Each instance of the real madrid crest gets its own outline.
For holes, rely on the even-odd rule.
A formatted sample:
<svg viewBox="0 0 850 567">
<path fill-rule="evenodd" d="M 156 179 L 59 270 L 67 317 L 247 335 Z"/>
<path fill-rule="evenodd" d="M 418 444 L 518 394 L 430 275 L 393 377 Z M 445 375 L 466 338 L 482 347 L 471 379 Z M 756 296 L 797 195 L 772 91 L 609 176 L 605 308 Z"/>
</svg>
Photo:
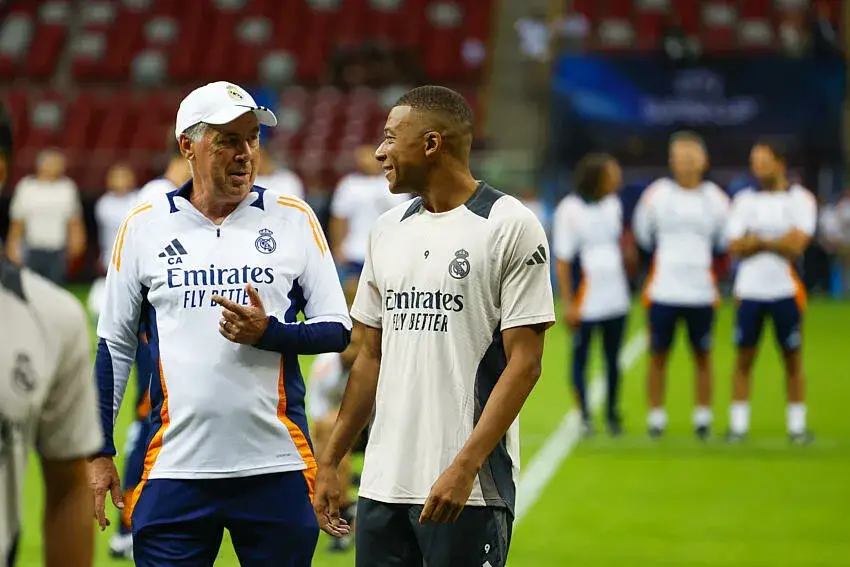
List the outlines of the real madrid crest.
<svg viewBox="0 0 850 567">
<path fill-rule="evenodd" d="M 259 230 L 259 235 L 255 241 L 255 248 L 261 253 L 266 254 L 270 254 L 276 250 L 276 242 L 272 235 L 273 235 L 272 231 L 266 228 L 264 228 Z"/>
<path fill-rule="evenodd" d="M 227 92 L 230 97 L 235 100 L 242 101 L 244 100 L 244 97 L 236 86 L 230 84 L 227 88 Z"/>
<path fill-rule="evenodd" d="M 468 275 L 470 271 L 470 264 L 468 260 L 469 254 L 466 250 L 460 249 L 455 252 L 455 258 L 450 263 L 448 269 L 449 275 L 455 279 L 462 279 Z"/>
</svg>

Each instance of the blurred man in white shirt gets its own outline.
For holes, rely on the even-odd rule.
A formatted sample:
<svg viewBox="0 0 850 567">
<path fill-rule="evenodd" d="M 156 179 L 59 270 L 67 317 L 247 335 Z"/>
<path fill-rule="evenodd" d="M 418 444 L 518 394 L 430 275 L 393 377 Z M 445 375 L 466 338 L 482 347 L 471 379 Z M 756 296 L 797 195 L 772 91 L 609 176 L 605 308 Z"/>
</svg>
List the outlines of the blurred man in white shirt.
<svg viewBox="0 0 850 567">
<path fill-rule="evenodd" d="M 191 177 L 191 173 L 188 161 L 181 155 L 178 150 L 175 150 L 162 177 L 157 178 L 146 183 L 138 192 L 138 202 L 152 202 L 168 193 L 177 189 L 187 183 Z"/>
<path fill-rule="evenodd" d="M 667 361 L 679 320 L 686 323 L 696 370 L 695 407 L 692 420 L 696 435 L 703 440 L 708 437 L 713 417 L 711 409 L 713 373 L 711 363 L 711 340 L 715 309 L 720 299 L 713 267 L 713 256 L 724 248 L 723 238 L 728 211 L 728 198 L 721 188 L 703 177 L 708 165 L 708 157 L 703 140 L 693 132 L 679 132 L 671 138 L 669 156 L 673 179 L 662 178 L 650 185 L 641 196 L 634 215 L 633 228 L 638 244 L 644 249 L 653 251 L 653 260 L 644 291 L 644 304 L 648 307 L 651 337 L 651 353 L 649 371 L 649 401 L 648 430 L 651 437 L 659 437 L 665 432 L 668 420 L 664 404 Z"/>
<path fill-rule="evenodd" d="M 305 199 L 305 192 L 303 184 L 299 176 L 287 169 L 280 166 L 275 159 L 267 149 L 261 147 L 259 157 L 259 167 L 256 182 L 257 185 L 284 195 L 301 199 Z"/>
<path fill-rule="evenodd" d="M 347 175 L 339 183 L 331 201 L 330 237 L 334 257 L 338 265 L 343 267 L 344 287 L 349 303 L 353 298 L 366 256 L 370 231 L 379 217 L 394 206 L 409 199 L 409 195 L 394 195 L 390 193 L 388 182 L 381 169 L 381 164 L 374 158 L 374 148 L 362 145 L 356 152 L 357 172 Z"/>
<path fill-rule="evenodd" d="M 759 190 L 744 190 L 735 196 L 727 229 L 730 252 L 741 258 L 734 282 L 734 294 L 738 301 L 736 331 L 738 351 L 733 387 L 733 400 L 730 410 L 730 428 L 727 435 L 727 441 L 740 441 L 748 434 L 750 422 L 750 407 L 749 403 L 751 376 L 765 320 L 769 317 L 773 322 L 775 338 L 782 353 L 786 373 L 788 402 L 787 411 L 787 431 L 791 442 L 803 444 L 810 442 L 814 437 L 806 428 L 805 380 L 802 364 L 802 324 L 806 301 L 806 292 L 796 272 L 795 262 L 800 259 L 807 248 L 815 231 L 817 219 L 817 207 L 815 197 L 804 187 L 789 182 L 786 173 L 786 155 L 783 148 L 775 143 L 764 141 L 755 145 L 751 154 L 751 166 L 760 186 Z"/>
<path fill-rule="evenodd" d="M 63 283 L 68 258 L 77 258 L 86 251 L 86 237 L 77 185 L 65 175 L 66 162 L 63 154 L 54 150 L 45 150 L 37 157 L 36 175 L 24 177 L 18 184 L 13 195 L 10 208 L 10 222 L 7 245 L 7 255 L 13 262 L 20 263 L 25 260 L 27 266 L 37 273 L 56 283 Z"/>
</svg>

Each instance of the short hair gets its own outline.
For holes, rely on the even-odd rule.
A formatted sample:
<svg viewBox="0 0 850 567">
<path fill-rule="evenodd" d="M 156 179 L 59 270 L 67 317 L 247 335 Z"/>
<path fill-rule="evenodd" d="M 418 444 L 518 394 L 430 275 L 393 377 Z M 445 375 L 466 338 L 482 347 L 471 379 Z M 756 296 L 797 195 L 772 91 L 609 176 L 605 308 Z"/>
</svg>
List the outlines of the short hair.
<svg viewBox="0 0 850 567">
<path fill-rule="evenodd" d="M 768 149 L 777 161 L 787 166 L 788 158 L 788 149 L 787 145 L 779 140 L 772 138 L 760 138 L 755 142 L 754 147 L 762 147 Z"/>
<path fill-rule="evenodd" d="M 599 190 L 605 175 L 605 169 L 608 164 L 614 161 L 614 157 L 610 154 L 601 152 L 591 152 L 582 157 L 578 163 L 573 173 L 573 184 L 578 195 L 587 201 L 594 201 L 598 199 L 599 194 Z"/>
<path fill-rule="evenodd" d="M 189 127 L 181 133 L 194 142 L 199 142 L 203 137 L 206 132 L 207 128 L 207 124 L 203 122 L 199 122 Z"/>
<path fill-rule="evenodd" d="M 694 143 L 700 146 L 704 152 L 707 152 L 707 147 L 703 138 L 695 132 L 690 130 L 681 130 L 672 134 L 670 138 L 668 147 L 672 147 L 676 142 L 687 142 Z"/>
<path fill-rule="evenodd" d="M 474 117 L 471 107 L 463 95 L 451 89 L 441 86 L 427 85 L 412 89 L 399 98 L 394 106 L 408 106 L 415 110 L 433 114 L 443 120 L 448 127 L 456 130 L 456 134 L 472 137 L 474 129 Z"/>
</svg>

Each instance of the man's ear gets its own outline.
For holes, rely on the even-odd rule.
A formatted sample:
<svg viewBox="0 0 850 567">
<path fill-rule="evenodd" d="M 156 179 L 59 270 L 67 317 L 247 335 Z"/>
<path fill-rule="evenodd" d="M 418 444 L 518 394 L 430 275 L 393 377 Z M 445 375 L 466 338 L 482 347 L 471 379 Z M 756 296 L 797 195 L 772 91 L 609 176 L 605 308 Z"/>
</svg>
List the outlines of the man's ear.
<svg viewBox="0 0 850 567">
<path fill-rule="evenodd" d="M 444 142 L 442 135 L 438 132 L 429 132 L 425 134 L 425 153 L 426 157 L 431 157 L 441 150 Z"/>
<path fill-rule="evenodd" d="M 191 161 L 194 157 L 194 142 L 188 137 L 184 134 L 181 133 L 178 141 L 178 145 L 181 155 L 186 159 Z"/>
</svg>

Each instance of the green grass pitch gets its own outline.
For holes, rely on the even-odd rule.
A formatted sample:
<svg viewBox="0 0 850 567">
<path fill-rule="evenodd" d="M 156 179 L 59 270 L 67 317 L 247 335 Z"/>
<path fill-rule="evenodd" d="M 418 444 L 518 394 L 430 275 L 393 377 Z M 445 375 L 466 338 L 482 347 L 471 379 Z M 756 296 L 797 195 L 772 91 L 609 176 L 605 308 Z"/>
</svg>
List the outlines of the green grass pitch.
<svg viewBox="0 0 850 567">
<path fill-rule="evenodd" d="M 580 443 L 561 465 L 526 516 L 515 527 L 509 565 L 513 567 L 545 567 L 566 565 L 580 567 L 828 567 L 846 566 L 850 560 L 850 429 L 846 413 L 850 410 L 849 303 L 812 300 L 805 323 L 805 363 L 808 379 L 809 424 L 818 437 L 809 447 L 789 447 L 785 435 L 784 378 L 769 331 L 754 376 L 751 437 L 745 445 L 727 446 L 720 439 L 726 428 L 732 361 L 733 312 L 727 299 L 716 324 L 715 353 L 716 381 L 714 438 L 703 444 L 691 435 L 690 419 L 693 395 L 691 364 L 684 348 L 676 348 L 671 361 L 668 386 L 669 431 L 665 438 L 654 443 L 645 436 L 645 355 L 624 373 L 623 410 L 627 434 L 614 441 L 603 435 Z M 522 464 L 530 462 L 571 406 L 567 371 L 569 359 L 568 336 L 559 325 L 548 333 L 543 376 L 522 414 Z M 40 516 L 42 493 L 37 461 L 33 460 L 28 476 L 26 516 L 19 567 L 41 566 Z M 332 556 L 325 551 L 327 540 L 322 538 L 313 564 L 318 567 L 353 566 L 353 553 Z M 110 560 L 107 554 L 108 533 L 97 533 L 97 566 L 111 567 L 129 563 Z M 239 565 L 226 537 L 215 566 L 228 567 Z M 646 326 L 643 309 L 634 308 L 629 322 L 633 336 Z M 119 421 L 126 425 L 132 412 L 124 411 Z M 681 329 L 677 345 L 685 347 Z"/>
</svg>

